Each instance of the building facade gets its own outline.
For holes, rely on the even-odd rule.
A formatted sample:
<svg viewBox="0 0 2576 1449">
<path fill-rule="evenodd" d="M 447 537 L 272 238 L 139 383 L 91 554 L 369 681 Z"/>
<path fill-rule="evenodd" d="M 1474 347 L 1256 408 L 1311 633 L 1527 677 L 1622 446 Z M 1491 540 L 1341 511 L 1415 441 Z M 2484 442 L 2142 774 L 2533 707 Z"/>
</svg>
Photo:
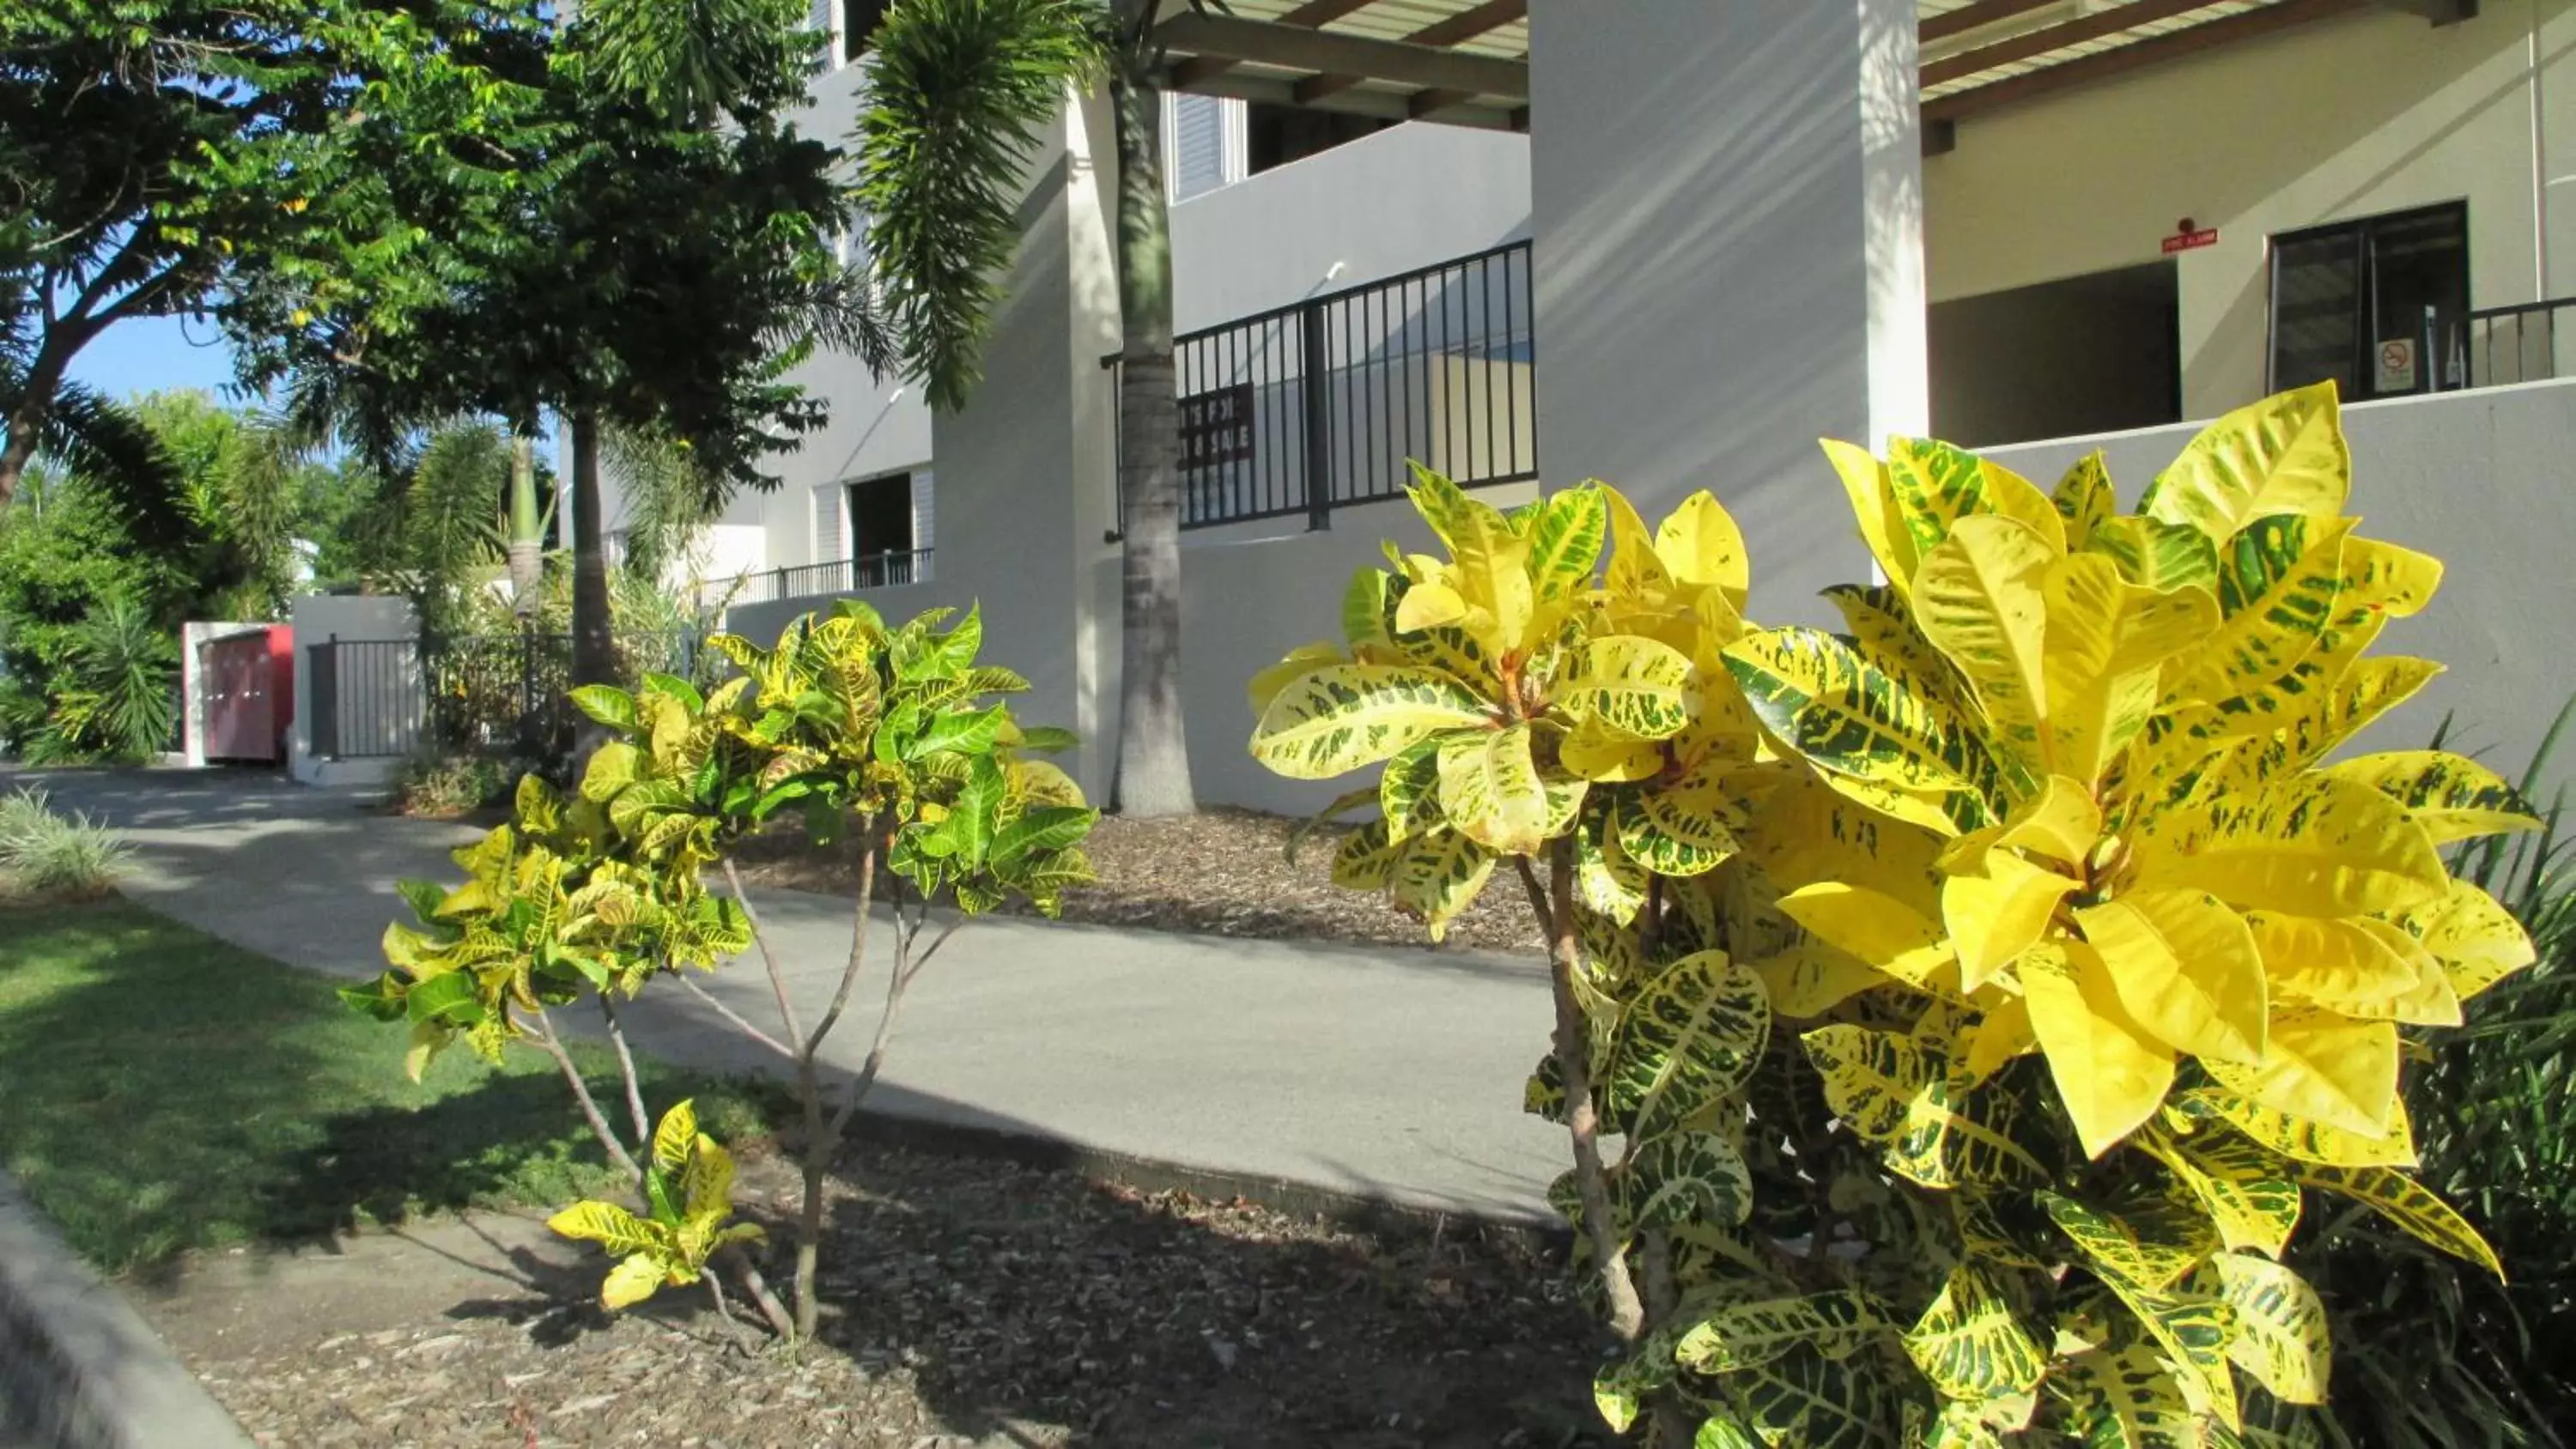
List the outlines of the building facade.
<svg viewBox="0 0 2576 1449">
<path fill-rule="evenodd" d="M 1329 632 L 1340 581 L 1411 524 L 1394 498 L 1408 457 L 1510 496 L 1597 473 L 1631 489 L 1647 509 L 1714 486 L 1753 536 L 1763 618 L 1806 618 L 1816 584 L 1866 571 L 1811 439 L 1916 430 L 2053 463 L 2078 437 L 2202 420 L 2277 389 L 2332 377 L 2348 399 L 2400 409 L 2357 426 L 2431 471 L 2390 477 L 2363 456 L 2363 509 L 2379 489 L 2479 489 L 2528 514 L 2529 537 L 2576 543 L 2567 494 L 2508 481 L 2576 405 L 2555 327 L 2575 315 L 2576 229 L 2576 0 L 1921 0 L 1787 7 L 1750 0 L 1469 4 L 1464 0 L 1244 0 L 1224 22 L 1177 14 L 1166 132 L 1183 400 L 1188 708 L 1203 799 L 1286 808 L 1307 798 L 1243 760 L 1240 679 L 1287 647 Z M 834 357 L 807 366 L 834 419 L 710 531 L 706 571 L 742 574 L 733 623 L 755 633 L 845 591 L 876 595 L 889 611 L 981 601 L 1001 656 L 1040 682 L 1032 710 L 1085 733 L 1084 783 L 1104 789 L 1116 696 L 1115 299 L 1107 121 L 1096 100 L 1072 106 L 1038 148 L 1023 248 L 980 392 L 960 415 L 932 418 L 914 389 Z M 2495 720 L 2506 757 L 2574 682 L 2541 671 L 2502 691 L 2476 681 L 2444 698 Z M 2500 624 L 2451 630 L 2444 605 L 2430 624 L 2456 670 L 2506 665 Z M 859 67 L 842 63 L 819 82 L 812 124 L 844 133 L 857 116 Z M 2409 494 L 2437 553 L 2482 546 L 2474 530 Z M 2461 578 L 2461 617 L 2512 618 L 2518 600 Z M 830 0 L 837 58 L 874 9 Z"/>
</svg>

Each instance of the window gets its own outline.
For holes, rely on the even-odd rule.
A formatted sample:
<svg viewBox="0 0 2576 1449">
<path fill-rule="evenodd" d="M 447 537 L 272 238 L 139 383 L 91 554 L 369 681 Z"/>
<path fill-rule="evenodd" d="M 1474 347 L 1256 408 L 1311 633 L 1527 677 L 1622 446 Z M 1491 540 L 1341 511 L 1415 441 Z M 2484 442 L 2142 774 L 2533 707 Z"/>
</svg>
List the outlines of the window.
<svg viewBox="0 0 2576 1449">
<path fill-rule="evenodd" d="M 1364 137 L 1397 124 L 1396 120 L 1257 102 L 1247 105 L 1247 174 L 1257 174 Z"/>
<path fill-rule="evenodd" d="M 2347 400 L 2405 395 L 2466 385 L 2456 340 L 2469 306 L 2466 204 L 2455 203 L 2275 236 L 2272 245 L 2270 388 L 2277 391 L 2332 379 Z"/>
<path fill-rule="evenodd" d="M 837 0 L 841 22 L 839 33 L 839 62 L 845 65 L 858 61 L 870 47 L 872 38 L 888 7 L 889 0 Z"/>
</svg>

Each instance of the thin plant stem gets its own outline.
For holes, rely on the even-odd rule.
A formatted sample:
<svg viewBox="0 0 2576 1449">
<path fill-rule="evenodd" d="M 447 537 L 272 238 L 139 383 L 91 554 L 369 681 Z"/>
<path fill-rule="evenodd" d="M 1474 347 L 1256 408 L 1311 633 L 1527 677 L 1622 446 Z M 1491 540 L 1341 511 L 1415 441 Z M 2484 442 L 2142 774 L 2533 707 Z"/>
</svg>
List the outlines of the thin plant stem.
<svg viewBox="0 0 2576 1449">
<path fill-rule="evenodd" d="M 803 1192 L 796 1250 L 794 1284 L 797 1338 L 811 1338 L 819 1325 L 817 1286 L 820 1242 L 824 1228 L 825 1179 L 837 1147 L 839 1130 L 847 1118 L 836 1115 L 827 1124 L 816 1062 L 819 1050 L 843 1012 L 855 982 L 863 969 L 880 845 L 871 819 L 862 833 L 866 843 L 853 917 L 853 940 L 844 970 L 827 1010 L 809 1035 L 804 1037 L 796 1058 L 798 1090 L 804 1117 L 806 1141 L 803 1156 Z"/>
<path fill-rule="evenodd" d="M 646 1150 L 653 1139 L 651 1120 L 643 1102 L 638 1070 L 611 992 L 603 989 L 599 997 L 609 1036 L 620 1068 L 624 1094 L 639 1151 Z"/>
<path fill-rule="evenodd" d="M 674 977 L 683 987 L 727 1022 L 759 1045 L 793 1062 L 797 1054 L 794 1048 L 756 1026 L 713 995 L 685 974 L 674 973 Z M 757 941 L 759 931 L 755 925 L 754 932 Z"/>
<path fill-rule="evenodd" d="M 1643 1332 L 1645 1312 L 1614 1223 L 1599 1140 L 1600 1122 L 1592 1100 L 1589 1035 L 1583 1009 L 1573 992 L 1573 973 L 1580 967 L 1572 898 L 1574 867 L 1571 840 L 1559 840 L 1549 849 L 1550 881 L 1544 888 L 1527 857 L 1514 860 L 1551 944 L 1551 975 L 1555 1012 L 1555 1051 L 1562 1079 L 1577 1187 L 1612 1330 L 1623 1343 L 1634 1343 Z"/>
<path fill-rule="evenodd" d="M 735 861 L 728 855 L 722 863 L 728 885 L 743 910 L 754 941 L 760 953 L 786 1035 L 791 1040 L 800 1038 L 803 1033 L 779 964 L 763 930 L 757 913 L 740 879 Z"/>
<path fill-rule="evenodd" d="M 543 1008 L 537 1007 L 534 1014 L 538 1025 L 532 1029 L 522 1023 L 523 1035 L 552 1057 L 569 1086 L 587 1123 L 615 1166 L 627 1174 L 640 1191 L 643 1180 L 642 1169 L 615 1134 L 569 1053 L 553 1031 Z"/>
<path fill-rule="evenodd" d="M 738 1244 L 729 1244 L 719 1251 L 719 1260 L 736 1272 L 750 1297 L 779 1339 L 790 1343 L 797 1342 L 796 1322 L 768 1285 L 764 1276 Z"/>
</svg>

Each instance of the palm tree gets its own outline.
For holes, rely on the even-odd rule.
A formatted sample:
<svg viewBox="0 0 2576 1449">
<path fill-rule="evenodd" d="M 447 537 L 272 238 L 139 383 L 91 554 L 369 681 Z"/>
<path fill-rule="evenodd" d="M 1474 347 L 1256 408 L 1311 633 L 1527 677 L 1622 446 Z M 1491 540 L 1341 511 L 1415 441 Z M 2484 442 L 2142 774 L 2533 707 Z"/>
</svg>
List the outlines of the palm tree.
<svg viewBox="0 0 2576 1449">
<path fill-rule="evenodd" d="M 861 202 L 870 214 L 870 245 L 905 368 L 924 382 L 934 407 L 959 408 L 980 379 L 982 346 L 1017 239 L 1016 201 L 1031 134 L 1061 112 L 1069 87 L 1107 78 L 1113 104 L 1120 176 L 1116 230 L 1122 320 L 1121 425 L 1123 669 L 1114 800 L 1130 816 L 1186 815 L 1194 808 L 1180 701 L 1180 499 L 1168 215 L 1160 143 L 1162 55 L 1153 35 L 1156 0 L 897 0 L 873 37 L 868 110 L 859 129 Z"/>
</svg>

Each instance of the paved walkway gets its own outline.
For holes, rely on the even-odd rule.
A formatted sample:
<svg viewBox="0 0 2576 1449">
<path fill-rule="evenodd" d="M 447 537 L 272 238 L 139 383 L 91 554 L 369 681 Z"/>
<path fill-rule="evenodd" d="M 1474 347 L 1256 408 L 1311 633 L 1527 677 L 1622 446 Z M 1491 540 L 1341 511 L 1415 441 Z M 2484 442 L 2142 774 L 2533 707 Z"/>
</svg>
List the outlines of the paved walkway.
<svg viewBox="0 0 2576 1449">
<path fill-rule="evenodd" d="M 1544 1049 L 1550 1006 L 1541 964 L 1466 953 L 1244 941 L 992 918 L 962 928 L 913 988 L 871 1112 L 1025 1134 L 1198 1170 L 1276 1179 L 1418 1206 L 1552 1222 L 1542 1197 L 1564 1151 L 1561 1131 L 1518 1111 L 1524 1077 Z M 355 979 L 383 969 L 377 943 L 387 922 L 409 916 L 393 887 L 401 878 L 455 879 L 446 852 L 473 830 L 370 813 L 358 798 L 234 772 L 58 772 L 24 778 L 128 831 L 139 852 L 128 895 L 214 935 L 303 967 Z M 828 998 L 851 940 L 847 904 L 798 891 L 755 891 L 752 896 L 808 1020 Z M 668 1058 L 722 1070 L 774 1070 L 779 1062 L 668 983 L 647 992 L 634 1028 L 641 1045 Z M 765 977 L 753 962 L 735 962 L 707 982 L 728 1005 L 767 1028 L 776 1018 Z M 873 972 L 826 1053 L 833 1068 L 850 1071 L 865 1054 L 884 980 Z M 400 1044 L 388 1037 L 387 1069 L 395 1070 Z M 0 769 L 0 790 L 21 780 Z"/>
</svg>

